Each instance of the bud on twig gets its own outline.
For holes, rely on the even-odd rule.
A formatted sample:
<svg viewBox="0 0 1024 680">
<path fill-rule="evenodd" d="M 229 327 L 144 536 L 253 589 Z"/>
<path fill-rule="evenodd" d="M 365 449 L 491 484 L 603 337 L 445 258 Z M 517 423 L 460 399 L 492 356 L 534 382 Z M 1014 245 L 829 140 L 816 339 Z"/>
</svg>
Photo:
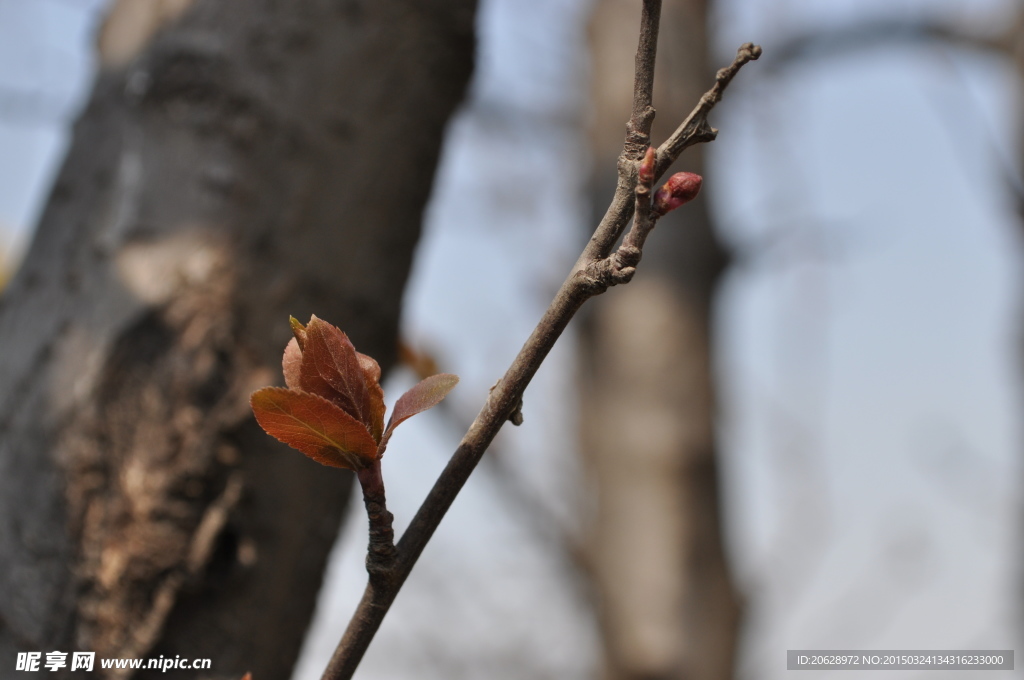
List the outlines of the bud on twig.
<svg viewBox="0 0 1024 680">
<path fill-rule="evenodd" d="M 648 147 L 644 158 L 641 162 L 638 169 L 638 180 L 640 184 L 646 187 L 650 187 L 653 183 L 654 179 L 655 163 L 655 151 L 654 147 Z"/>
<path fill-rule="evenodd" d="M 655 215 L 663 215 L 692 200 L 698 193 L 702 184 L 702 177 L 694 173 L 686 172 L 680 172 L 671 176 L 669 180 L 657 191 L 654 197 L 652 211 Z"/>
</svg>

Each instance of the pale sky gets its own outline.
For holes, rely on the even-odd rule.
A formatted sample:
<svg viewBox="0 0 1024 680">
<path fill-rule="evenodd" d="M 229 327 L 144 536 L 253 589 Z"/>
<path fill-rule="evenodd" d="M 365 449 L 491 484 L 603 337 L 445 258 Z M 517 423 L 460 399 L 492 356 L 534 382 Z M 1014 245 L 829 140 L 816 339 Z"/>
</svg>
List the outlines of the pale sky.
<svg viewBox="0 0 1024 680">
<path fill-rule="evenodd" d="M 814 59 L 781 75 L 746 66 L 711 121 L 723 131 L 713 146 L 704 200 L 711 200 L 726 238 L 742 255 L 723 286 L 718 323 L 729 546 L 734 567 L 749 599 L 742 668 L 744 679 L 782 678 L 787 648 L 1013 648 L 1019 638 L 1021 475 L 1020 388 L 1020 225 L 999 169 L 1016 158 L 1016 84 L 1012 72 L 997 60 L 920 45 Z M 582 125 L 585 120 L 584 0 L 485 0 L 480 14 L 481 56 L 471 103 L 451 127 L 405 314 L 405 332 L 464 378 L 452 399 L 467 419 L 510 360 L 576 255 L 587 209 L 582 190 L 587 170 Z M 385 624 L 358 677 L 368 680 L 403 677 L 432 663 L 438 678 L 590 677 L 598 659 L 595 634 L 555 559 L 514 513 L 486 469 L 481 469 L 454 507 Z M 87 88 L 95 0 L 0 0 L 0 90 L 32 93 L 29 103 L 0 104 L 0 230 L 23 235 L 36 217 L 64 141 L 71 103 Z M 1000 25 L 1000 2 L 971 0 L 723 0 L 716 23 L 723 65 L 740 42 L 759 41 L 767 54 L 788 31 L 834 26 L 868 16 L 943 16 L 977 26 Z M 503 436 L 502 446 L 541 498 L 572 498 L 575 467 L 572 340 L 570 332 L 527 394 L 526 425 Z M 436 415 L 409 424 L 396 437 L 384 465 L 399 527 L 404 525 L 459 438 L 452 425 Z M 362 587 L 363 517 L 358 507 L 336 559 L 323 611 L 295 680 L 315 677 Z M 25 113 L 55 102 L 58 109 L 38 122 Z M 570 505 L 555 501 L 549 511 L 572 523 Z M 396 374 L 388 385 L 392 400 L 409 378 Z M 558 475 L 537 473 L 554 464 Z"/>
</svg>

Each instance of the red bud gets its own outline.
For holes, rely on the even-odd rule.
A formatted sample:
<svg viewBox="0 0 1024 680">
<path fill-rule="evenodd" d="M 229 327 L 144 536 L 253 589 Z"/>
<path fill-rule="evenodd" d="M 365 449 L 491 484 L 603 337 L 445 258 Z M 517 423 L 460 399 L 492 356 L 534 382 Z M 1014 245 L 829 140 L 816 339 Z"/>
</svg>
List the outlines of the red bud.
<svg viewBox="0 0 1024 680">
<path fill-rule="evenodd" d="M 663 215 L 692 200 L 699 193 L 702 183 L 702 177 L 694 173 L 686 172 L 680 172 L 673 175 L 654 195 L 652 211 L 658 215 Z"/>
<path fill-rule="evenodd" d="M 655 158 L 655 149 L 652 147 L 648 147 L 645 156 L 638 169 L 638 177 L 640 184 L 650 187 L 654 180 Z"/>
</svg>

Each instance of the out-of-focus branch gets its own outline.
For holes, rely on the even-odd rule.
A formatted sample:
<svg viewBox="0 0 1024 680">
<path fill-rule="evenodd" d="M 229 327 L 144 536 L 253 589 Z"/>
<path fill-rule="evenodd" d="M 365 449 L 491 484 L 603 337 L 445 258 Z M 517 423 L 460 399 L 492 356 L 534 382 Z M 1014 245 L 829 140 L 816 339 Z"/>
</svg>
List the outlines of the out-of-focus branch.
<svg viewBox="0 0 1024 680">
<path fill-rule="evenodd" d="M 796 65 L 823 58 L 834 58 L 880 47 L 914 45 L 931 45 L 994 54 L 1011 60 L 1020 72 L 1024 72 L 1024 7 L 1020 7 L 1012 21 L 1006 22 L 1005 28 L 998 32 L 985 32 L 956 25 L 951 22 L 928 18 L 888 18 L 865 21 L 835 28 L 794 34 L 775 45 L 765 66 L 770 71 L 779 72 Z M 1024 188 L 1016 171 L 1005 162 L 1001 169 L 1006 189 L 1011 193 L 1019 206 L 1024 206 Z M 998 141 L 993 141 L 992 145 L 995 157 L 1000 157 Z M 961 132 L 957 129 L 951 129 L 952 136 L 957 137 Z M 950 128 L 956 128 L 955 124 L 949 122 Z"/>
<path fill-rule="evenodd" d="M 998 34 L 986 34 L 949 23 L 930 19 L 911 19 L 894 18 L 872 20 L 834 28 L 795 34 L 783 40 L 771 50 L 771 58 L 766 61 L 766 67 L 777 70 L 822 55 L 834 57 L 882 46 L 938 42 L 963 48 L 1012 55 L 1019 39 L 1020 21 L 1014 22 L 1008 30 Z"/>
</svg>

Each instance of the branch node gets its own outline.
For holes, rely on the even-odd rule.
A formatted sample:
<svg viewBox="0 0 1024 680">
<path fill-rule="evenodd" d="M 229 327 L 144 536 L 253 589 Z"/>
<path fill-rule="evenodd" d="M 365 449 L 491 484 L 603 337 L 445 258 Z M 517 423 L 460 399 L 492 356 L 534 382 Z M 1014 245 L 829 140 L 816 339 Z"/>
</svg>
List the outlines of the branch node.
<svg viewBox="0 0 1024 680">
<path fill-rule="evenodd" d="M 608 257 L 592 262 L 577 274 L 578 279 L 588 296 L 595 296 L 603 293 L 611 286 L 627 283 L 634 277 L 636 265 L 639 263 L 642 253 L 638 247 L 623 243 L 617 251 Z"/>
<path fill-rule="evenodd" d="M 522 411 L 523 405 L 523 399 L 521 395 L 519 396 L 514 407 L 509 413 L 505 419 L 505 421 L 510 422 L 517 427 L 524 422 Z M 500 378 L 489 390 L 491 394 L 498 386 L 501 382 Z"/>
<path fill-rule="evenodd" d="M 508 417 L 508 422 L 511 422 L 515 426 L 523 425 L 524 419 L 522 412 L 523 402 L 522 396 L 517 401 L 516 405 Z"/>
<path fill-rule="evenodd" d="M 654 116 L 655 111 L 653 107 L 647 107 L 639 120 L 631 119 L 627 124 L 627 133 L 624 145 L 623 156 L 632 161 L 641 160 L 650 144 L 650 136 L 649 132 Z"/>
<path fill-rule="evenodd" d="M 634 268 L 639 263 L 642 254 L 641 250 L 637 247 L 626 244 L 622 244 L 613 256 L 614 260 L 612 271 L 620 271 L 625 269 Z"/>
<path fill-rule="evenodd" d="M 576 282 L 586 297 L 592 297 L 604 293 L 610 285 L 611 277 L 612 261 L 610 257 L 588 263 L 585 268 L 576 273 Z"/>
<path fill-rule="evenodd" d="M 632 279 L 636 271 L 635 267 L 626 267 L 621 269 L 613 269 L 611 277 L 611 285 L 617 285 L 629 283 Z"/>
</svg>

